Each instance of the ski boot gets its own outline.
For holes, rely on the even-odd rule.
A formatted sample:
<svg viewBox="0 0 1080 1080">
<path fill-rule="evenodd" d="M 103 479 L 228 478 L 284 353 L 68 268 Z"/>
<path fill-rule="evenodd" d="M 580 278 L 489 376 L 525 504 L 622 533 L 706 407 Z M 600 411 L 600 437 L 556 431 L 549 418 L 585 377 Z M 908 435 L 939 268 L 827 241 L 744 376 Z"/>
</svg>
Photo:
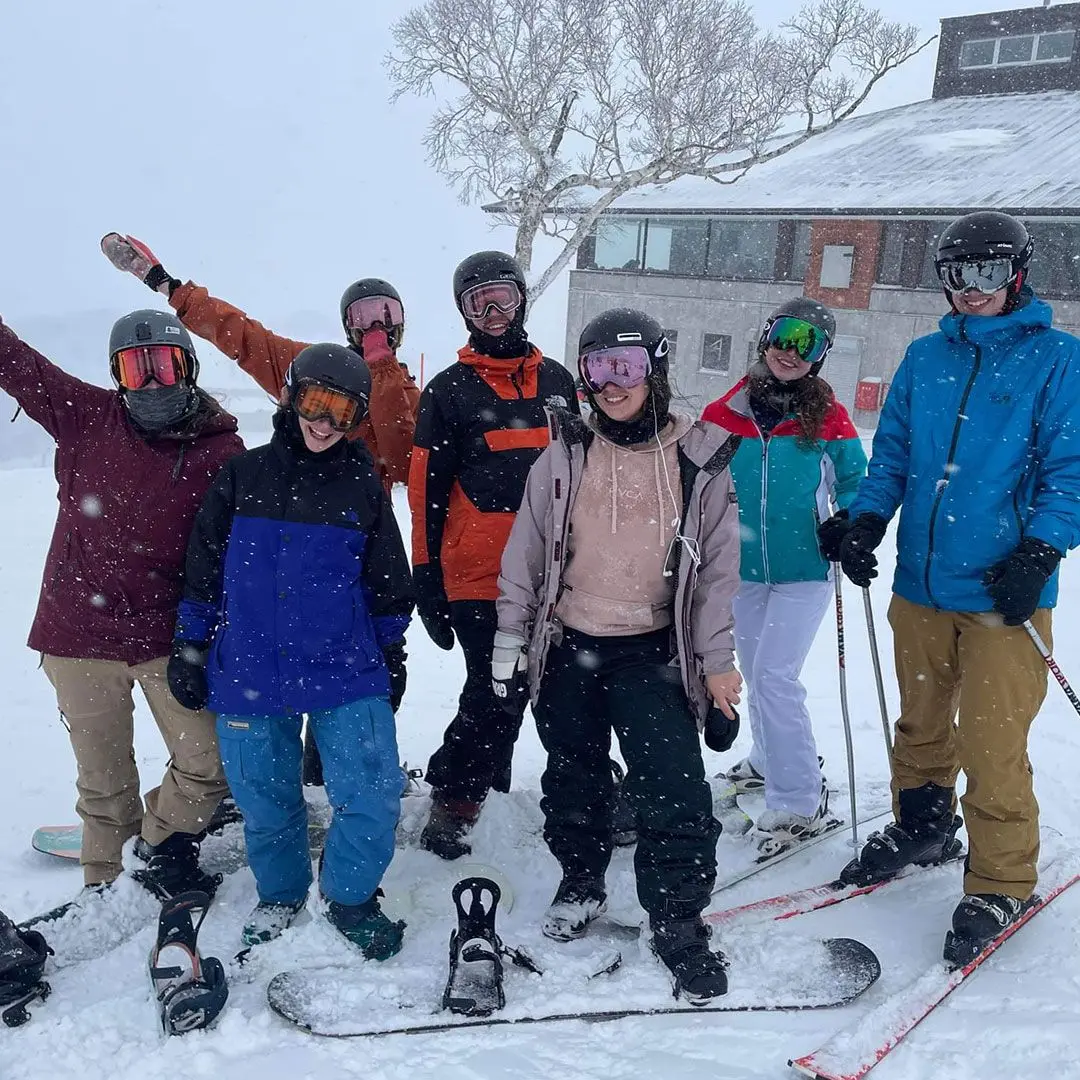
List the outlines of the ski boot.
<svg viewBox="0 0 1080 1080">
<path fill-rule="evenodd" d="M 425 793 L 420 782 L 424 774 L 422 769 L 418 767 L 410 768 L 407 762 L 403 762 L 401 766 L 403 781 L 402 798 L 419 796 Z"/>
<path fill-rule="evenodd" d="M 483 803 L 449 797 L 434 789 L 432 793 L 432 803 L 428 821 L 420 835 L 419 842 L 422 848 L 447 861 L 451 861 L 471 853 L 471 846 L 465 838 L 478 818 Z"/>
<path fill-rule="evenodd" d="M 382 910 L 378 900 L 383 891 L 379 889 L 366 901 L 357 905 L 346 905 L 328 901 L 326 918 L 346 939 L 359 948 L 366 959 L 381 961 L 389 960 L 401 950 L 406 923 L 401 920 L 392 922 Z"/>
<path fill-rule="evenodd" d="M 243 817 L 232 796 L 227 794 L 220 801 L 203 833 L 199 835 L 199 839 L 205 838 L 206 835 L 221 835 L 227 825 L 243 822 Z"/>
<path fill-rule="evenodd" d="M 637 842 L 637 826 L 636 815 L 624 791 L 625 774 L 621 765 L 612 758 L 610 764 L 613 776 L 614 784 L 611 802 L 612 816 L 612 840 L 615 846 L 630 846 Z"/>
<path fill-rule="evenodd" d="M 962 850 L 962 844 L 955 836 L 963 820 L 952 812 L 954 790 L 928 783 L 918 788 L 899 792 L 900 820 L 886 825 L 883 831 L 871 833 L 858 857 L 850 862 L 842 871 L 839 880 L 841 884 L 862 887 L 888 880 L 909 865 L 930 866 L 956 858 Z"/>
<path fill-rule="evenodd" d="M 1017 921 L 1033 906 L 1040 902 L 1036 894 L 1024 901 L 1004 894 L 968 894 L 963 897 L 952 915 L 952 928 L 946 935 L 943 952 L 944 959 L 953 969 L 963 967 L 973 960 L 1011 925 Z"/>
<path fill-rule="evenodd" d="M 756 821 L 754 838 L 760 858 L 767 859 L 780 854 L 802 841 L 819 834 L 826 829 L 829 821 L 828 807 L 829 803 L 828 789 L 823 777 L 819 804 L 813 815 L 805 816 L 782 810 L 765 810 Z"/>
<path fill-rule="evenodd" d="M 727 962 L 722 953 L 711 951 L 708 947 L 710 930 L 699 916 L 690 919 L 660 920 L 650 919 L 653 951 L 669 970 L 674 979 L 673 993 L 675 997 L 682 997 L 693 1005 L 703 1005 L 713 998 L 727 994 Z"/>
<path fill-rule="evenodd" d="M 542 925 L 542 933 L 550 939 L 563 942 L 581 938 L 587 931 L 588 924 L 606 911 L 606 892 L 603 878 L 575 877 L 564 876 L 546 913 Z"/>
<path fill-rule="evenodd" d="M 736 794 L 758 793 L 764 790 L 765 782 L 763 775 L 757 772 L 751 764 L 749 758 L 741 759 L 734 767 L 719 775 L 724 779 L 734 785 Z"/>
<path fill-rule="evenodd" d="M 162 900 L 167 901 L 182 893 L 193 891 L 203 893 L 212 899 L 223 879 L 221 874 L 206 874 L 199 867 L 199 841 L 193 834 L 176 832 L 156 846 L 146 845 L 144 853 L 147 857 L 146 867 L 132 872 L 131 877 Z"/>
<path fill-rule="evenodd" d="M 51 991 L 50 985 L 42 977 L 47 956 L 54 953 L 40 932 L 17 926 L 0 911 L 0 1018 L 7 1027 L 21 1026 L 32 1018 L 26 1006 L 36 1000 L 45 1001 Z"/>
<path fill-rule="evenodd" d="M 240 937 L 244 945 L 250 947 L 266 943 L 279 937 L 294 921 L 306 904 L 306 898 L 294 904 L 266 902 L 260 901 L 247 918 Z"/>
<path fill-rule="evenodd" d="M 195 890 L 172 897 L 164 903 L 159 919 L 158 936 L 149 958 L 150 975 L 159 1007 L 162 1029 L 166 1035 L 178 1035 L 210 1026 L 223 1009 L 228 997 L 228 988 L 223 966 L 217 958 L 200 956 L 197 945 L 197 936 L 211 901 L 207 894 Z M 197 922 L 192 923 L 192 911 L 198 912 Z"/>
</svg>

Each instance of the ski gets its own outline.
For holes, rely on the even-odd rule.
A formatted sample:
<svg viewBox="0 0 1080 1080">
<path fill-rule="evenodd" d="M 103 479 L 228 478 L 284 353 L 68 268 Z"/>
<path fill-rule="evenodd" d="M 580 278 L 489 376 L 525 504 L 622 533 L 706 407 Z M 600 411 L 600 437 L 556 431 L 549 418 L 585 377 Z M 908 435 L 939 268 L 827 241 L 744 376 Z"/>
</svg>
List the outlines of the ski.
<svg viewBox="0 0 1080 1080">
<path fill-rule="evenodd" d="M 866 945 L 852 939 L 840 938 L 800 942 L 791 949 L 753 949 L 731 956 L 732 987 L 728 994 L 699 1006 L 684 1004 L 663 1005 L 626 1003 L 625 993 L 609 1008 L 564 1012 L 544 1012 L 542 987 L 534 988 L 529 996 L 542 1007 L 532 1012 L 523 1005 L 507 1006 L 505 1014 L 480 1017 L 463 1016 L 402 1002 L 387 1016 L 386 994 L 373 984 L 369 973 L 350 968 L 281 972 L 271 980 L 267 990 L 268 1004 L 277 1015 L 313 1035 L 332 1038 L 353 1038 L 424 1034 L 466 1028 L 550 1024 L 574 1021 L 597 1023 L 637 1017 L 718 1013 L 803 1011 L 841 1007 L 856 999 L 872 985 L 880 975 L 880 961 Z M 777 988 L 764 999 L 754 986 Z M 380 1011 L 386 1022 L 377 1022 Z"/>
<path fill-rule="evenodd" d="M 943 1001 L 972 975 L 1007 941 L 1037 913 L 1046 907 L 1080 879 L 1073 866 L 1054 862 L 1040 876 L 1046 887 L 1041 899 L 992 941 L 972 960 L 962 967 L 951 971 L 942 961 L 935 964 L 907 986 L 889 997 L 867 1014 L 833 1036 L 823 1045 L 807 1055 L 789 1060 L 789 1066 L 801 1075 L 816 1080 L 861 1080 Z"/>
</svg>

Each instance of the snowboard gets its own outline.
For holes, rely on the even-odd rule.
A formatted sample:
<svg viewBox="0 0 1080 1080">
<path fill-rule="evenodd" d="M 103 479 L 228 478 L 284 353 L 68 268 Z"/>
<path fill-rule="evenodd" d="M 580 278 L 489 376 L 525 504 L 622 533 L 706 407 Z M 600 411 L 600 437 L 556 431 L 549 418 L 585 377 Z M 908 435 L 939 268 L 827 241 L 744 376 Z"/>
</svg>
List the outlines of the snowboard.
<svg viewBox="0 0 1080 1080">
<path fill-rule="evenodd" d="M 80 823 L 54 826 L 43 826 L 34 831 L 31 841 L 32 848 L 41 853 L 67 860 L 77 862 L 80 857 L 83 827 Z"/>
<path fill-rule="evenodd" d="M 311 971 L 295 970 L 278 973 L 267 987 L 268 1004 L 277 1015 L 315 1036 L 338 1038 L 381 1037 L 392 1035 L 428 1034 L 452 1029 L 557 1023 L 571 1021 L 600 1022 L 657 1015 L 816 1010 L 843 1006 L 858 998 L 878 979 L 881 969 L 877 956 L 865 945 L 850 938 L 790 942 L 778 949 L 774 940 L 768 950 L 735 951 L 729 958 L 729 994 L 698 1006 L 681 1003 L 665 1005 L 634 994 L 641 1001 L 628 1000 L 630 990 L 613 975 L 613 997 L 597 991 L 598 1008 L 563 1012 L 511 1004 L 499 1015 L 471 1018 L 440 1010 L 435 1002 L 388 1002 L 384 991 L 372 985 L 369 973 L 352 968 L 327 968 Z M 535 986 L 529 995 L 535 1003 L 546 1000 L 537 994 Z M 508 998 L 514 997 L 514 986 L 506 986 Z"/>
</svg>

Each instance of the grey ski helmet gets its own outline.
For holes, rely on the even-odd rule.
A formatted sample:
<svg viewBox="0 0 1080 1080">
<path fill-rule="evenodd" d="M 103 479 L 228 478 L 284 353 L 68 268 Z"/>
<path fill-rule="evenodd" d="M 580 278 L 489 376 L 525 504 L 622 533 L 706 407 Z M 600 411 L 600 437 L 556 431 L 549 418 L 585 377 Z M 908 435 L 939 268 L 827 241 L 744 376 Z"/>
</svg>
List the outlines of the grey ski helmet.
<svg viewBox="0 0 1080 1080">
<path fill-rule="evenodd" d="M 828 344 L 820 359 L 811 365 L 809 375 L 814 376 L 818 374 L 835 340 L 836 330 L 835 318 L 828 307 L 816 300 L 805 296 L 799 296 L 785 302 L 772 312 L 763 327 L 758 343 L 758 357 L 764 356 L 769 334 L 776 321 L 783 317 L 797 318 L 809 323 L 821 330 L 826 336 Z"/>
<path fill-rule="evenodd" d="M 155 309 L 140 309 L 122 317 L 115 322 L 110 335 L 109 346 L 110 370 L 114 383 L 119 387 L 119 380 L 113 359 L 119 350 L 136 346 L 159 345 L 179 346 L 184 349 L 190 359 L 190 369 L 189 384 L 195 385 L 198 377 L 199 365 L 192 340 L 187 330 L 175 315 Z"/>
</svg>

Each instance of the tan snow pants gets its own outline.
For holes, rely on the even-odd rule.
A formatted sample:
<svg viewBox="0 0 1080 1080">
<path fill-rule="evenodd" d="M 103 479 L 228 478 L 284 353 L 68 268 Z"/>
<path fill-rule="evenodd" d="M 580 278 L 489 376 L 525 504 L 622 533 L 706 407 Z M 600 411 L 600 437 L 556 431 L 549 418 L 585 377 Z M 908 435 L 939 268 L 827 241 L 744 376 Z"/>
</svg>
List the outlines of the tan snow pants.
<svg viewBox="0 0 1080 1080">
<path fill-rule="evenodd" d="M 86 884 L 112 881 L 121 873 L 121 849 L 126 840 L 140 832 L 148 843 L 156 846 L 174 832 L 199 833 L 207 824 L 227 789 L 220 758 L 214 713 L 183 709 L 169 691 L 166 677 L 167 657 L 131 666 L 123 662 L 43 656 L 43 669 L 56 690 L 59 708 L 68 725 L 77 764 L 78 812 L 84 827 L 80 859 Z M 145 817 L 133 748 L 133 686 L 140 686 L 171 756 L 161 785 L 145 794 Z"/>
<path fill-rule="evenodd" d="M 931 783 L 952 788 L 962 768 L 968 783 L 961 804 L 969 839 L 969 852 L 964 881 L 965 893 L 997 893 L 1025 899 L 1035 890 L 1039 849 L 1039 815 L 1027 750 L 1028 732 L 1047 692 L 1047 666 L 1022 627 L 1006 627 L 992 614 L 939 611 L 894 596 L 889 609 L 902 711 L 896 724 L 893 763 L 894 812 L 899 813 L 898 792 Z M 1040 608 L 1031 620 L 1046 642 L 1051 643 L 1051 611 Z"/>
</svg>

